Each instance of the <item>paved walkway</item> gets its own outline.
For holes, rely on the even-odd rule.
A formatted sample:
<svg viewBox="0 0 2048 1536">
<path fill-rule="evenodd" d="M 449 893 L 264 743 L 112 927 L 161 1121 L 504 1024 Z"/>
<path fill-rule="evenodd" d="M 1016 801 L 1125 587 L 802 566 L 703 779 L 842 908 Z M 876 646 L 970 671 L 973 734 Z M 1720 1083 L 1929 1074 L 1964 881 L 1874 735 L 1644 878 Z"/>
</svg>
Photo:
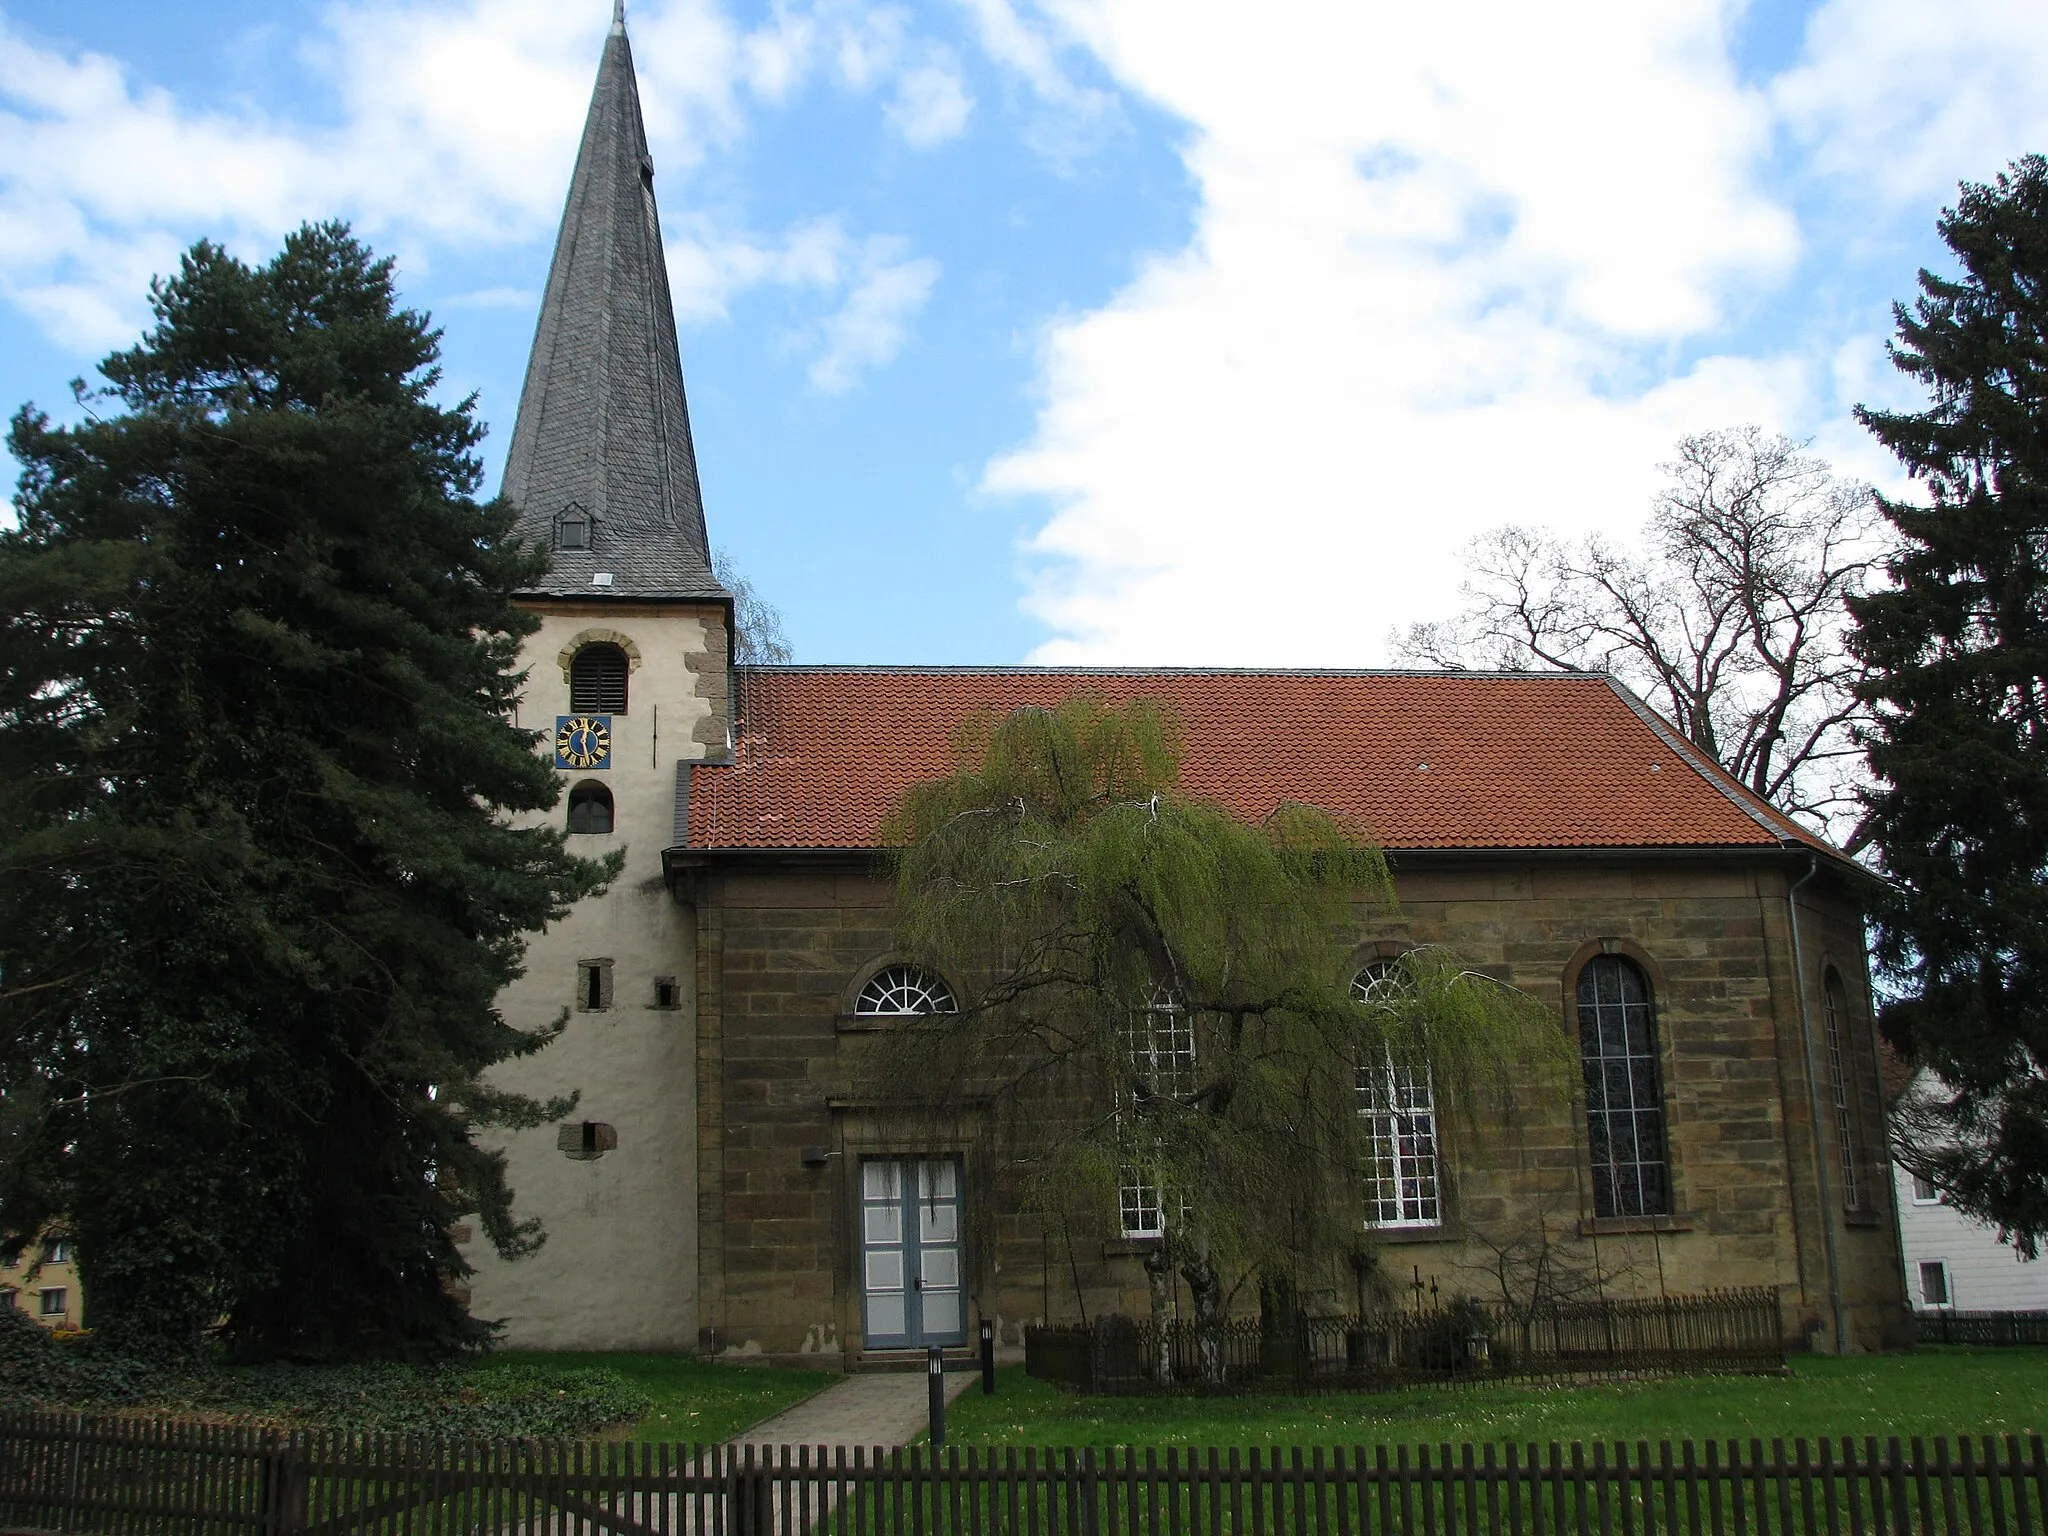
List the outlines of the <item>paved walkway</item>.
<svg viewBox="0 0 2048 1536">
<path fill-rule="evenodd" d="M 928 1426 L 927 1374 L 921 1370 L 856 1373 L 733 1439 L 734 1446 L 804 1446 L 891 1447 L 906 1445 Z M 979 1381 L 979 1370 L 948 1371 L 945 1378 L 949 1403 Z"/>
</svg>

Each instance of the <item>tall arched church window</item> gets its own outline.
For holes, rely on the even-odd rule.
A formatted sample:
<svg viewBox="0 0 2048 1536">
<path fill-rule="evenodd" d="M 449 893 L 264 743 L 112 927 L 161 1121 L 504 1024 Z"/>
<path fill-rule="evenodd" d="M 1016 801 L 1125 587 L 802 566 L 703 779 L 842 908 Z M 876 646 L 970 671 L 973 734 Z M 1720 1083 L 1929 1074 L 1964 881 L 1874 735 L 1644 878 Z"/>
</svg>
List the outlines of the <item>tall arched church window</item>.
<svg viewBox="0 0 2048 1536">
<path fill-rule="evenodd" d="M 1355 1069 L 1359 1112 L 1366 1125 L 1370 1161 L 1366 1174 L 1365 1205 L 1367 1222 L 1378 1227 L 1417 1227 L 1437 1225 L 1443 1220 L 1431 1076 L 1427 1067 L 1398 1066 L 1387 1051 L 1379 1059 L 1360 1062 Z M 1352 980 L 1353 997 L 1365 1003 L 1392 1000 L 1405 985 L 1397 960 L 1369 962 Z"/>
<path fill-rule="evenodd" d="M 592 781 L 584 781 L 574 786 L 569 793 L 567 815 L 568 831 L 573 834 L 610 834 L 614 829 L 614 802 L 610 792 L 603 784 Z"/>
<path fill-rule="evenodd" d="M 572 659 L 570 677 L 570 709 L 578 713 L 624 714 L 628 709 L 628 660 L 623 648 L 611 642 L 596 642 L 580 648 Z"/>
<path fill-rule="evenodd" d="M 1196 1041 L 1193 1016 L 1178 995 L 1168 987 L 1157 988 L 1144 1007 L 1132 1010 L 1125 1020 L 1123 1034 L 1132 1072 L 1123 1112 L 1141 1114 L 1164 1099 L 1176 1099 L 1196 1090 Z M 1136 1157 L 1119 1168 L 1119 1216 L 1123 1236 L 1135 1239 L 1163 1237 L 1165 1230 L 1165 1202 L 1157 1173 Z"/>
<path fill-rule="evenodd" d="M 1639 967 L 1624 956 L 1600 955 L 1587 962 L 1577 978 L 1577 1005 L 1587 1107 L 1594 1212 L 1597 1217 L 1632 1217 L 1670 1214 L 1671 1200 L 1653 1004 L 1647 979 Z"/>
<path fill-rule="evenodd" d="M 1828 1072 L 1836 1125 L 1837 1147 L 1842 1183 L 1842 1201 L 1846 1210 L 1862 1210 L 1864 1199 L 1859 1157 L 1859 1142 L 1854 1090 L 1853 1057 L 1847 1041 L 1848 1009 L 1846 994 L 1839 973 L 1830 967 L 1824 978 L 1824 1028 Z"/>
<path fill-rule="evenodd" d="M 956 1012 L 957 1002 L 944 982 L 927 971 L 913 965 L 891 965 L 880 971 L 865 984 L 855 1004 L 854 1014 L 865 1017 L 904 1017 Z"/>
</svg>

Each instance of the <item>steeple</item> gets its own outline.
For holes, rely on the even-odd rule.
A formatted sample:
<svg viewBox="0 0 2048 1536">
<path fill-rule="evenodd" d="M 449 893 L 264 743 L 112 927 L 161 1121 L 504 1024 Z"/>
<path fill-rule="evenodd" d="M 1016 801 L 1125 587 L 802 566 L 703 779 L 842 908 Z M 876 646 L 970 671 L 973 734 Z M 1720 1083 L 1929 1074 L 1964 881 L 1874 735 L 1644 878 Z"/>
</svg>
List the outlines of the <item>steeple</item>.
<svg viewBox="0 0 2048 1536">
<path fill-rule="evenodd" d="M 719 598 L 725 595 L 713 577 L 638 89 L 620 0 L 616 2 L 555 249 L 505 471 L 503 491 L 517 505 L 519 530 L 529 543 L 552 549 L 553 566 L 534 595 L 642 598 Z"/>
</svg>

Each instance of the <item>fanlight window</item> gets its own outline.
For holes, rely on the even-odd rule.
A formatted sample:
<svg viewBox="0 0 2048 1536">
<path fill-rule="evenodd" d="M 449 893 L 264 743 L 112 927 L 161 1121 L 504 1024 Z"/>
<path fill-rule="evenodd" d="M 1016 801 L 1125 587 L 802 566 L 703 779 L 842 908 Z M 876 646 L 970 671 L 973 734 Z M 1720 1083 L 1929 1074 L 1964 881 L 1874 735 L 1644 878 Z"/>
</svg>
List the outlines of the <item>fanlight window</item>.
<svg viewBox="0 0 2048 1536">
<path fill-rule="evenodd" d="M 1863 1205 L 1855 1106 L 1852 1096 L 1853 1073 L 1845 1037 L 1848 1012 L 1846 995 L 1839 974 L 1830 967 L 1824 979 L 1824 1019 L 1827 1062 L 1835 1116 L 1844 1208 L 1859 1211 Z"/>
<path fill-rule="evenodd" d="M 610 834 L 614 829 L 614 802 L 610 791 L 600 783 L 586 781 L 573 786 L 568 797 L 568 829 L 570 833 L 591 834 Z"/>
<path fill-rule="evenodd" d="M 1417 1227 L 1438 1225 L 1442 1219 L 1440 1182 L 1431 1075 L 1427 1068 L 1399 1066 L 1388 1052 L 1379 1061 L 1359 1064 L 1355 1071 L 1359 1113 L 1366 1124 L 1371 1159 L 1366 1178 L 1365 1199 L 1367 1222 L 1378 1227 Z M 1404 984 L 1397 961 L 1385 960 L 1369 963 L 1352 981 L 1353 996 L 1363 1002 L 1379 1001 L 1397 995 Z"/>
<path fill-rule="evenodd" d="M 877 973 L 862 989 L 854 1009 L 855 1015 L 867 1017 L 904 1017 L 956 1012 L 957 1002 L 944 982 L 923 969 L 909 965 L 892 965 Z"/>
<path fill-rule="evenodd" d="M 1579 973 L 1577 1005 L 1586 1097 L 1594 1209 L 1596 1217 L 1633 1217 L 1670 1214 L 1671 1199 L 1653 1007 L 1648 982 L 1641 970 L 1624 956 L 1602 955 L 1590 960 Z"/>
<path fill-rule="evenodd" d="M 621 714 L 626 712 L 628 699 L 628 661 L 623 648 L 611 642 L 597 642 L 579 648 L 571 662 L 570 683 L 570 707 L 573 712 Z"/>
</svg>

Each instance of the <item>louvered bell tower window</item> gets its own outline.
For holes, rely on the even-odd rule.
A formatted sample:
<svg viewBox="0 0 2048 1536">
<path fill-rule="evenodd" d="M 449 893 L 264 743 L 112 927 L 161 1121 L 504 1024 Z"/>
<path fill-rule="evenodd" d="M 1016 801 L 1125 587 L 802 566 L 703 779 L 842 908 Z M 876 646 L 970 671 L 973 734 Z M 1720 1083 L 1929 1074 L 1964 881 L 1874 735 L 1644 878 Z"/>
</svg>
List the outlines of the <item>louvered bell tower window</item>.
<svg viewBox="0 0 2048 1536">
<path fill-rule="evenodd" d="M 577 650 L 571 664 L 570 689 L 570 709 L 578 713 L 624 714 L 628 709 L 628 660 L 622 648 L 615 644 L 600 641 Z"/>
<path fill-rule="evenodd" d="M 559 515 L 556 522 L 556 549 L 576 551 L 586 550 L 591 547 L 592 521 L 588 513 L 579 506 L 573 504 Z"/>
</svg>

